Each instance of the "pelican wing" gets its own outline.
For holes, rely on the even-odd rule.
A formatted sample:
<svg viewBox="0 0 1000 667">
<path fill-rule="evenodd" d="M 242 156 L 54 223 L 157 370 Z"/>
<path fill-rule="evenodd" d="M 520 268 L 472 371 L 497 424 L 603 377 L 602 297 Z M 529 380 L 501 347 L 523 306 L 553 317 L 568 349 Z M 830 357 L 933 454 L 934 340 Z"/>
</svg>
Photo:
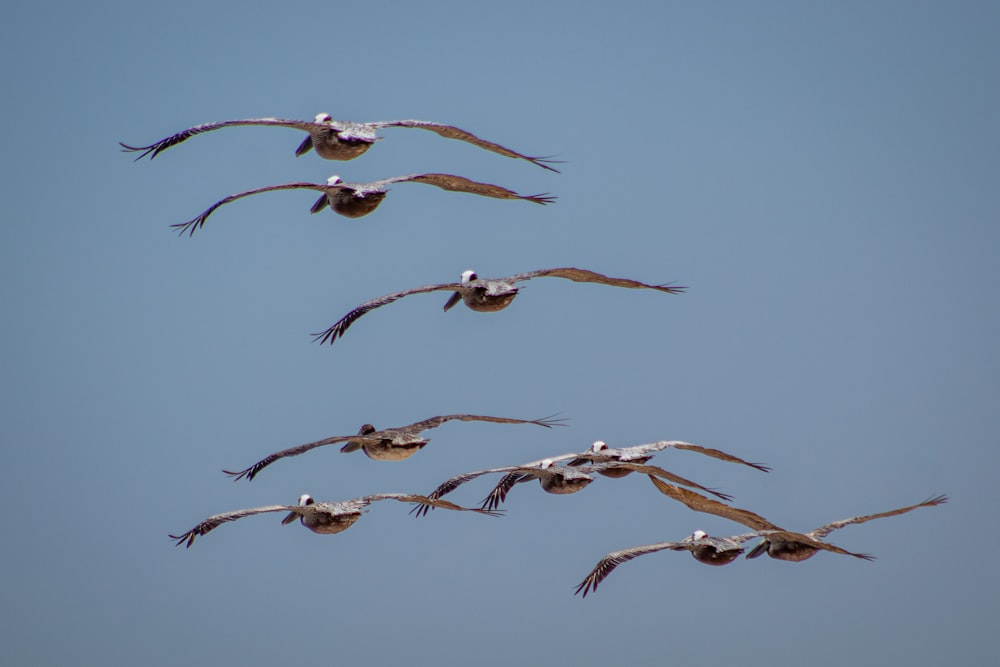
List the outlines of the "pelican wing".
<svg viewBox="0 0 1000 667">
<path fill-rule="evenodd" d="M 797 542 L 817 549 L 870 561 L 875 559 L 873 555 L 850 552 L 835 545 L 817 540 L 807 534 L 781 530 L 776 531 L 765 531 L 763 534 L 766 540 L 756 546 L 746 555 L 746 558 L 756 558 L 764 552 L 763 546 L 765 545 L 769 538 L 780 538 L 788 542 Z"/>
<path fill-rule="evenodd" d="M 945 503 L 949 500 L 946 495 L 938 495 L 920 503 L 876 514 L 854 517 L 842 520 L 832 522 L 808 532 L 806 534 L 814 538 L 821 538 L 833 531 L 852 524 L 858 524 L 877 519 L 903 514 L 921 507 L 932 507 Z"/>
<path fill-rule="evenodd" d="M 532 475 L 521 473 L 507 473 L 481 503 L 480 507 L 490 510 L 496 509 L 505 501 L 508 494 L 513 487 L 517 484 L 529 481 L 534 478 Z"/>
<path fill-rule="evenodd" d="M 445 481 L 432 491 L 427 497 L 435 501 L 445 495 L 450 493 L 463 484 L 480 476 L 493 473 L 524 472 L 528 470 L 521 466 L 508 466 L 504 467 L 493 468 L 470 472 L 454 476 Z M 410 511 L 418 517 L 424 516 L 429 510 L 431 506 L 423 505 Z"/>
<path fill-rule="evenodd" d="M 512 282 L 529 280 L 538 277 L 558 277 L 568 279 L 576 282 L 597 283 L 618 287 L 638 289 L 652 289 L 673 294 L 681 293 L 688 288 L 668 284 L 656 285 L 648 284 L 625 278 L 615 278 L 591 271 L 572 267 L 561 267 L 563 268 L 544 269 L 518 274 L 505 279 Z"/>
<path fill-rule="evenodd" d="M 477 421 L 512 424 L 532 424 L 549 428 L 564 425 L 565 419 L 560 419 L 549 417 L 534 420 L 530 420 L 467 414 L 453 414 L 433 417 L 398 429 L 398 430 L 416 433 L 435 428 L 449 421 L 455 420 L 466 421 Z"/>
<path fill-rule="evenodd" d="M 694 511 L 711 514 L 735 521 L 749 527 L 754 530 L 783 530 L 764 518 L 748 510 L 730 506 L 705 497 L 697 493 L 665 482 L 653 475 L 649 475 L 651 481 L 661 493 L 682 503 Z"/>
<path fill-rule="evenodd" d="M 204 535 L 224 523 L 234 521 L 252 515 L 271 512 L 297 512 L 304 508 L 294 505 L 271 505 L 260 507 L 240 510 L 213 515 L 182 535 L 168 535 L 171 539 L 176 540 L 176 545 L 185 544 L 188 549 L 198 536 Z"/>
<path fill-rule="evenodd" d="M 487 183 L 478 182 L 461 176 L 439 173 L 430 173 L 426 174 L 417 174 L 388 178 L 362 185 L 361 188 L 367 191 L 383 191 L 386 186 L 394 183 L 407 182 L 416 182 L 432 185 L 448 191 L 461 192 L 502 199 L 517 199 L 529 201 L 539 204 L 548 204 L 553 202 L 556 198 L 545 193 L 525 196 L 503 187 Z"/>
<path fill-rule="evenodd" d="M 740 464 L 754 468 L 763 472 L 769 472 L 771 468 L 765 465 L 746 461 L 738 457 L 729 454 L 717 449 L 700 446 L 680 441 L 669 441 L 666 445 L 677 449 L 697 452 L 723 461 Z"/>
<path fill-rule="evenodd" d="M 469 508 L 458 505 L 452 502 L 420 495 L 393 493 L 387 493 L 383 494 L 374 494 L 358 499 L 366 504 L 389 499 L 409 503 L 416 503 L 415 509 L 439 508 L 457 511 L 470 511 L 495 517 L 504 515 L 502 511 L 497 511 L 478 508 Z"/>
<path fill-rule="evenodd" d="M 330 188 L 325 184 L 319 184 L 303 182 L 289 183 L 252 189 L 231 195 L 215 203 L 195 218 L 186 222 L 171 225 L 171 227 L 177 229 L 180 236 L 187 232 L 190 237 L 198 229 L 202 227 L 209 216 L 218 208 L 233 201 L 249 196 L 270 191 L 296 189 L 310 189 L 325 192 Z"/>
<path fill-rule="evenodd" d="M 556 164 L 560 162 L 547 157 L 532 157 L 517 152 L 498 144 L 484 140 L 471 133 L 456 127 L 439 123 L 416 120 L 398 120 L 394 121 L 382 121 L 371 123 L 376 128 L 395 127 L 415 128 L 429 130 L 445 138 L 463 141 L 484 149 L 507 157 L 525 160 L 550 171 L 560 173 L 554 168 L 548 164 Z"/>
<path fill-rule="evenodd" d="M 715 496 L 725 501 L 729 501 L 733 498 L 727 494 L 721 493 L 675 474 L 657 466 L 625 462 L 615 461 L 591 465 L 580 467 L 598 472 L 603 469 L 626 469 L 668 480 L 674 483 L 698 489 Z"/>
<path fill-rule="evenodd" d="M 148 156 L 153 159 L 161 152 L 198 134 L 226 127 L 255 125 L 260 126 L 271 126 L 286 127 L 311 132 L 318 129 L 324 129 L 328 126 L 309 121 L 279 119 L 275 118 L 259 118 L 257 119 L 246 119 L 207 123 L 194 126 L 176 133 L 147 146 L 132 146 L 119 142 L 124 152 L 141 152 L 136 161 Z"/>
<path fill-rule="evenodd" d="M 370 311 L 393 302 L 406 296 L 436 291 L 457 290 L 463 286 L 459 283 L 445 283 L 447 284 L 429 285 L 386 295 L 372 299 L 360 305 L 352 310 L 330 327 L 323 332 L 311 334 L 314 342 L 333 344 L 337 338 L 342 337 L 348 328 L 359 318 Z"/>
<path fill-rule="evenodd" d="M 245 479 L 250 482 L 263 469 L 279 459 L 299 455 L 318 447 L 349 441 L 365 442 L 377 445 L 381 438 L 376 435 L 353 435 L 351 436 L 335 436 L 282 450 L 269 455 L 244 470 L 236 471 L 222 470 L 226 474 L 235 478 L 234 481 Z"/>
<path fill-rule="evenodd" d="M 599 584 L 618 566 L 639 556 L 664 550 L 688 550 L 690 542 L 662 542 L 659 543 L 633 547 L 610 553 L 600 560 L 593 569 L 576 588 L 575 594 L 583 593 L 584 599 L 590 591 L 595 591 Z"/>
</svg>

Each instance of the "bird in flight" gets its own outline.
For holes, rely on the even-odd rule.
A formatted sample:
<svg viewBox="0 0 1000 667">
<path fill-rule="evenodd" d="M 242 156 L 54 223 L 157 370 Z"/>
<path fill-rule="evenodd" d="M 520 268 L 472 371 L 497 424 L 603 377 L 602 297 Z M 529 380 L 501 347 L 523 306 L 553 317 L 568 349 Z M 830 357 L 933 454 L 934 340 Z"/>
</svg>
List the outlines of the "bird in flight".
<svg viewBox="0 0 1000 667">
<path fill-rule="evenodd" d="M 666 284 L 654 285 L 624 278 L 614 278 L 588 270 L 570 267 L 563 267 L 526 272 L 502 278 L 479 278 L 475 271 L 467 270 L 462 273 L 460 282 L 428 285 L 377 297 L 359 305 L 323 332 L 313 334 L 315 342 L 333 344 L 358 319 L 366 313 L 410 295 L 439 291 L 449 291 L 453 292 L 443 307 L 446 312 L 460 301 L 476 312 L 496 312 L 509 306 L 519 291 L 516 283 L 540 277 L 559 277 L 578 282 L 595 283 L 618 287 L 637 289 L 651 289 L 671 294 L 682 293 L 687 287 Z"/>
<path fill-rule="evenodd" d="M 349 218 L 358 218 L 369 214 L 376 209 L 388 193 L 388 186 L 395 183 L 413 182 L 433 185 L 444 190 L 467 193 L 501 199 L 518 199 L 544 205 L 553 202 L 556 198 L 547 194 L 529 195 L 520 195 L 504 187 L 475 181 L 459 176 L 440 173 L 427 173 L 386 178 L 366 183 L 344 183 L 338 175 L 331 176 L 325 183 L 295 182 L 257 188 L 234 194 L 216 202 L 192 220 L 170 225 L 182 235 L 186 232 L 190 237 L 198 229 L 202 228 L 209 216 L 221 206 L 245 197 L 270 191 L 306 189 L 323 193 L 309 209 L 314 215 L 329 206 L 334 212 Z"/>
<path fill-rule="evenodd" d="M 376 430 L 372 424 L 363 424 L 357 435 L 333 436 L 273 453 L 241 471 L 222 471 L 237 481 L 243 479 L 250 481 L 266 467 L 280 459 L 302 454 L 318 447 L 346 442 L 341 449 L 341 453 L 349 453 L 361 449 L 370 459 L 395 461 L 407 459 L 429 443 L 430 439 L 419 437 L 422 432 L 438 427 L 450 421 L 475 421 L 510 424 L 531 424 L 548 428 L 563 424 L 563 419 L 546 418 L 531 420 L 468 414 L 453 414 L 433 417 L 405 426 Z"/>
<path fill-rule="evenodd" d="M 316 114 L 312 121 L 271 118 L 244 119 L 207 123 L 188 128 L 146 146 L 133 146 L 119 142 L 124 152 L 140 152 L 136 160 L 146 157 L 154 158 L 166 149 L 181 143 L 193 136 L 222 128 L 238 126 L 261 126 L 284 127 L 306 132 L 309 136 L 305 138 L 295 151 L 296 156 L 301 156 L 313 149 L 322 158 L 342 161 L 351 160 L 363 154 L 378 140 L 377 131 L 384 128 L 399 127 L 429 130 L 445 138 L 460 140 L 506 157 L 524 160 L 550 171 L 559 172 L 551 165 L 559 162 L 550 158 L 524 155 L 496 143 L 481 139 L 474 134 L 453 126 L 439 123 L 415 120 L 403 120 L 368 122 L 336 121 L 327 113 Z"/>
<path fill-rule="evenodd" d="M 652 482 L 660 492 L 684 504 L 694 511 L 712 514 L 738 522 L 752 529 L 763 539 L 747 554 L 746 558 L 755 558 L 766 552 L 772 558 L 795 562 L 806 560 L 822 550 L 867 560 L 874 560 L 872 555 L 851 552 L 820 540 L 832 531 L 848 525 L 862 523 L 876 519 L 904 514 L 918 508 L 936 506 L 947 502 L 947 496 L 939 495 L 920 503 L 876 514 L 855 517 L 829 523 L 804 533 L 788 531 L 751 511 L 726 505 L 686 489 L 667 483 L 651 475 Z"/>
<path fill-rule="evenodd" d="M 393 500 L 420 505 L 428 505 L 450 510 L 469 511 L 498 517 L 500 513 L 474 508 L 466 508 L 447 501 L 434 500 L 418 495 L 394 493 L 382 493 L 369 495 L 345 501 L 331 502 L 316 502 L 309 494 L 304 494 L 300 497 L 297 505 L 272 505 L 239 510 L 213 515 L 181 535 L 168 535 L 175 541 L 177 546 L 184 544 L 188 548 L 192 545 L 197 537 L 208 533 L 220 525 L 246 517 L 264 513 L 279 512 L 289 512 L 280 522 L 284 526 L 298 519 L 303 526 L 318 534 L 334 534 L 342 532 L 352 525 L 367 511 L 366 507 L 372 503 L 383 500 Z"/>
</svg>

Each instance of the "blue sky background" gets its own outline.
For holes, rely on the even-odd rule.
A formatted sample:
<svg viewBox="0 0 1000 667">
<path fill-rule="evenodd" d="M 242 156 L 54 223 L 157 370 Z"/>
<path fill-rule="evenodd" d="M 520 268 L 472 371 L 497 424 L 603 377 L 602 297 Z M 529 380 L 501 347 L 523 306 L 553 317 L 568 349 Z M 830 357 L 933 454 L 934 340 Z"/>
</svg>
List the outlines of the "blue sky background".
<svg viewBox="0 0 1000 667">
<path fill-rule="evenodd" d="M 5 472 L 0 664 L 208 664 L 645 664 L 722 658 L 758 665 L 784 655 L 809 655 L 811 664 L 983 664 L 990 657 L 998 606 L 997 474 L 1000 205 L 1000 8 L 989 2 L 711 3 L 566 3 L 515 1 L 474 8 L 466 3 L 277 6 L 273 3 L 20 3 L 7 8 L 0 32 L 4 113 L 0 250 L 3 331 L 0 469 Z M 825 554 L 798 565 L 764 559 L 711 569 L 680 553 L 652 554 L 621 567 L 586 601 L 571 594 L 582 577 L 609 550 L 683 537 L 698 528 L 726 536 L 743 527 L 672 504 L 641 477 L 598 481 L 577 496 L 551 496 L 532 484 L 512 493 L 503 519 L 439 512 L 417 521 L 398 503 L 380 503 L 346 534 L 320 537 L 269 514 L 222 527 L 184 551 L 166 538 L 219 511 L 294 501 L 302 492 L 333 501 L 382 491 L 427 492 L 452 474 L 582 449 L 600 437 L 615 446 L 679 438 L 773 465 L 768 475 L 683 452 L 664 452 L 655 463 L 735 495 L 736 502 L 794 530 L 950 494 L 944 506 L 836 532 L 830 541 L 879 556 L 873 564 Z M 235 128 L 200 136 L 148 163 L 118 152 L 116 142 L 147 143 L 199 122 L 261 116 L 309 118 L 324 110 L 345 121 L 414 118 L 452 123 L 518 150 L 566 160 L 560 175 L 416 130 L 395 129 L 367 155 L 346 164 L 292 155 L 302 135 L 282 129 Z M 413 296 L 367 316 L 331 349 L 308 339 L 367 298 L 423 284 L 452 281 L 467 267 L 489 277 L 566 264 L 645 281 L 690 285 L 682 297 L 538 279 L 503 313 L 441 312 L 445 294 Z M 314 193 L 270 193 L 224 207 L 190 240 L 168 230 L 233 191 L 298 180 L 366 180 L 424 171 L 448 172 L 560 199 L 549 208 L 398 184 L 377 212 L 360 220 L 308 213 Z M 571 421 L 562 429 L 455 423 L 430 432 L 433 443 L 405 463 L 381 463 L 328 448 L 274 465 L 251 484 L 232 484 L 218 471 L 248 465 L 269 452 L 373 423 L 384 428 L 454 411 L 534 418 L 559 412 Z M 485 477 L 455 492 L 454 500 L 475 505 L 497 480 Z"/>
</svg>

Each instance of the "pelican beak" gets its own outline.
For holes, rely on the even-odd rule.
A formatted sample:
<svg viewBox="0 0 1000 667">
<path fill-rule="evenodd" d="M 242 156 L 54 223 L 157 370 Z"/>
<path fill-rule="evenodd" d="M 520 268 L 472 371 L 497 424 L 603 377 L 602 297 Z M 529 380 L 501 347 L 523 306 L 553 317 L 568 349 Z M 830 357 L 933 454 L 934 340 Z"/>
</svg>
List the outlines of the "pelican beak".
<svg viewBox="0 0 1000 667">
<path fill-rule="evenodd" d="M 329 202 L 328 196 L 326 194 L 322 194 L 316 201 L 312 206 L 310 210 L 311 213 L 314 214 L 318 213 L 326 208 Z"/>
<path fill-rule="evenodd" d="M 445 313 L 458 303 L 462 298 L 462 294 L 459 292 L 454 292 L 449 298 L 444 307 Z"/>
<path fill-rule="evenodd" d="M 353 441 L 349 441 L 340 449 L 341 453 L 350 453 L 358 450 L 362 448 L 362 444 L 358 442 Z"/>
<path fill-rule="evenodd" d="M 298 147 L 295 152 L 297 157 L 301 156 L 309 152 L 313 146 L 312 137 L 311 135 L 304 139 Z"/>
<path fill-rule="evenodd" d="M 290 512 L 287 516 L 282 519 L 281 524 L 286 525 L 295 521 L 300 515 L 295 512 Z"/>
<path fill-rule="evenodd" d="M 767 551 L 768 544 L 769 544 L 768 540 L 764 539 L 756 545 L 755 544 L 754 548 L 744 557 L 748 559 L 753 559 L 758 557 Z"/>
</svg>

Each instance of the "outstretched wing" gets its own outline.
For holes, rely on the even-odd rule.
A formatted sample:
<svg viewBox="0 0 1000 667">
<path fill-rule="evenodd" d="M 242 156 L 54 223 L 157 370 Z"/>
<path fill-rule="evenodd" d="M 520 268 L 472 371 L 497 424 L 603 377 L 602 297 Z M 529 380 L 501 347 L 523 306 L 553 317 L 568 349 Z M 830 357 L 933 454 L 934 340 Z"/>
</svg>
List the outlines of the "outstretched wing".
<svg viewBox="0 0 1000 667">
<path fill-rule="evenodd" d="M 382 296 L 365 302 L 352 310 L 325 331 L 312 334 L 314 342 L 333 344 L 337 338 L 342 337 L 348 328 L 359 318 L 370 311 L 393 302 L 408 295 L 446 290 L 456 290 L 462 286 L 458 283 L 446 283 L 448 284 L 429 285 Z"/>
<path fill-rule="evenodd" d="M 290 120 L 271 118 L 260 118 L 256 119 L 246 119 L 207 123 L 194 126 L 176 133 L 147 146 L 132 146 L 119 142 L 124 152 L 141 152 L 136 161 L 148 156 L 152 159 L 166 149 L 183 142 L 195 135 L 226 127 L 251 125 L 288 127 L 309 132 L 328 127 L 310 121 Z"/>
<path fill-rule="evenodd" d="M 358 499 L 366 504 L 388 499 L 395 500 L 400 502 L 415 503 L 418 505 L 413 509 L 422 509 L 426 510 L 431 507 L 458 511 L 470 511 L 495 517 L 502 516 L 504 512 L 477 508 L 468 508 L 452 503 L 452 502 L 420 495 L 392 493 L 387 493 L 383 494 L 374 494 Z"/>
<path fill-rule="evenodd" d="M 553 202 L 556 198 L 545 193 L 525 196 L 503 187 L 487 183 L 478 182 L 461 176 L 441 173 L 429 173 L 427 174 L 417 174 L 388 178 L 366 184 L 368 188 L 380 191 L 386 186 L 393 183 L 408 182 L 416 182 L 432 185 L 448 191 L 461 192 L 502 199 L 517 199 L 529 201 L 539 204 L 548 204 Z"/>
<path fill-rule="evenodd" d="M 520 473 L 507 473 L 491 491 L 479 506 L 488 510 L 494 510 L 500 506 L 505 501 L 508 494 L 513 487 L 517 484 L 529 481 L 534 478 L 532 475 Z"/>
<path fill-rule="evenodd" d="M 590 591 L 595 591 L 598 586 L 617 566 L 643 555 L 668 549 L 673 550 L 688 550 L 689 544 L 684 542 L 664 542 L 653 544 L 633 547 L 610 553 L 600 560 L 593 569 L 576 588 L 575 594 L 583 593 L 584 599 Z"/>
<path fill-rule="evenodd" d="M 319 184 L 303 182 L 290 183 L 258 188 L 231 195 L 215 203 L 195 218 L 186 222 L 171 225 L 171 227 L 177 229 L 180 236 L 187 232 L 190 237 L 198 229 L 202 227 L 209 216 L 218 208 L 233 201 L 249 196 L 270 191 L 296 189 L 309 189 L 326 192 L 329 187 L 324 184 Z"/>
<path fill-rule="evenodd" d="M 553 426 L 562 426 L 566 420 L 561 418 L 553 418 L 554 416 L 533 420 L 527 420 L 479 415 L 465 414 L 454 414 L 434 417 L 402 427 L 396 430 L 406 431 L 414 434 L 438 427 L 451 420 L 470 421 L 477 421 L 512 424 L 532 424 L 549 428 Z"/>
<path fill-rule="evenodd" d="M 597 472 L 608 469 L 625 469 L 665 479 L 677 484 L 698 489 L 715 496 L 725 501 L 729 501 L 733 498 L 727 494 L 721 493 L 675 474 L 660 467 L 650 465 L 626 462 L 613 461 L 595 464 L 591 466 L 579 466 L 583 470 L 591 470 Z"/>
<path fill-rule="evenodd" d="M 622 278 L 615 278 L 591 271 L 572 267 L 563 267 L 561 268 L 543 269 L 514 275 L 506 279 L 512 282 L 523 281 L 538 277 L 558 277 L 568 279 L 577 282 L 598 283 L 618 287 L 638 289 L 652 289 L 673 294 L 681 293 L 688 288 L 668 284 L 656 285 L 648 284 L 630 279 Z"/>
<path fill-rule="evenodd" d="M 711 514 L 735 521 L 749 527 L 754 530 L 783 530 L 764 518 L 748 510 L 730 506 L 705 497 L 697 493 L 665 482 L 653 475 L 649 475 L 651 481 L 661 493 L 682 503 L 694 511 Z"/>
<path fill-rule="evenodd" d="M 293 447 L 271 454 L 245 469 L 240 471 L 222 470 L 225 474 L 234 477 L 234 481 L 245 479 L 250 482 L 263 469 L 279 459 L 299 455 L 318 447 L 348 441 L 369 442 L 374 445 L 380 441 L 380 437 L 369 437 L 361 435 L 351 436 L 334 436 L 317 441 Z"/>
<path fill-rule="evenodd" d="M 754 468 L 763 472 L 770 472 L 771 468 L 762 464 L 750 462 L 717 449 L 700 446 L 680 441 L 669 441 L 668 446 L 678 449 L 697 452 L 723 461 L 740 464 Z"/>
<path fill-rule="evenodd" d="M 190 530 L 181 535 L 168 535 L 171 539 L 176 540 L 176 545 L 186 544 L 187 549 L 191 546 L 197 537 L 208 533 L 223 523 L 234 521 L 245 517 L 262 513 L 287 511 L 297 511 L 301 507 L 292 505 L 273 505 L 240 510 L 214 515 L 206 519 Z"/>
<path fill-rule="evenodd" d="M 432 491 L 427 497 L 432 500 L 436 501 L 445 495 L 450 493 L 463 484 L 480 476 L 493 473 L 505 473 L 525 470 L 520 466 L 507 466 L 505 467 L 493 468 L 470 472 L 454 476 L 445 481 Z M 431 506 L 427 505 L 413 508 L 410 513 L 418 517 L 424 516 L 429 510 Z"/>
<path fill-rule="evenodd" d="M 391 127 L 402 127 L 423 129 L 431 131 L 443 137 L 463 141 L 504 156 L 528 161 L 547 170 L 559 173 L 558 170 L 547 165 L 561 163 L 548 157 L 532 157 L 517 152 L 498 144 L 484 140 L 471 133 L 456 127 L 444 124 L 417 120 L 398 120 L 396 121 L 382 121 L 371 123 L 372 126 L 380 128 Z"/>
<path fill-rule="evenodd" d="M 903 514 L 921 507 L 931 507 L 946 503 L 948 499 L 946 495 L 938 495 L 920 503 L 876 514 L 854 517 L 842 520 L 832 522 L 808 532 L 807 535 L 816 538 L 821 538 L 833 531 L 852 524 L 858 524 L 877 519 Z"/>
</svg>

